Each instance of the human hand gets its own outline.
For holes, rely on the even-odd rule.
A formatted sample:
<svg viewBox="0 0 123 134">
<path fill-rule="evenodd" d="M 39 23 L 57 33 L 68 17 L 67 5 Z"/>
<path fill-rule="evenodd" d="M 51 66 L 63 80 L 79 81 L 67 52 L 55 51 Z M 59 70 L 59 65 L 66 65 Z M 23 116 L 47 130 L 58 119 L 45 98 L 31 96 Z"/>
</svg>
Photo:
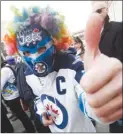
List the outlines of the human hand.
<svg viewBox="0 0 123 134">
<path fill-rule="evenodd" d="M 45 111 L 42 115 L 42 122 L 44 126 L 48 126 L 53 124 L 54 123 L 51 115 L 47 115 L 47 113 Z"/>
<path fill-rule="evenodd" d="M 85 90 L 88 103 L 94 112 L 96 116 L 100 118 L 103 122 L 113 122 L 122 118 L 122 114 L 123 110 L 122 105 L 123 107 L 122 96 L 122 63 L 118 60 L 114 58 L 111 58 L 105 55 L 100 52 L 99 47 L 100 35 L 103 24 L 103 19 L 98 13 L 94 13 L 90 18 L 87 24 L 85 33 L 85 37 L 86 45 L 84 59 L 85 69 L 86 73 L 85 74 L 82 78 L 80 83 L 83 89 Z"/>
</svg>

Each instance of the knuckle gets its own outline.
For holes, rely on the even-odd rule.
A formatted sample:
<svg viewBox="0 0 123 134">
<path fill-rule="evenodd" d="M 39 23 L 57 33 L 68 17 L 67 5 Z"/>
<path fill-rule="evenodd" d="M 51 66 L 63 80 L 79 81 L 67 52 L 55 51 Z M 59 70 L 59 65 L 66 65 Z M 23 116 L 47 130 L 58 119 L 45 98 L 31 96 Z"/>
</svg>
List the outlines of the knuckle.
<svg viewBox="0 0 123 134">
<path fill-rule="evenodd" d="M 122 72 L 121 72 L 117 74 L 115 78 L 114 77 L 115 83 L 114 92 L 118 93 L 116 94 L 117 96 L 121 95 L 122 96 L 123 85 L 122 82 Z M 122 98 L 121 96 L 120 98 Z"/>
<path fill-rule="evenodd" d="M 82 78 L 81 83 L 82 87 L 86 92 L 91 93 L 91 91 L 89 85 L 89 80 L 87 76 L 86 77 L 86 73 Z"/>
<path fill-rule="evenodd" d="M 105 123 L 109 123 L 110 121 L 111 120 L 107 117 L 105 117 L 103 118 L 102 116 L 101 120 Z"/>
<path fill-rule="evenodd" d="M 103 117 L 104 116 L 104 112 L 102 110 L 98 109 L 97 109 L 94 111 L 96 116 L 99 117 Z"/>
<path fill-rule="evenodd" d="M 94 98 L 93 95 L 88 97 L 87 98 L 88 104 L 93 108 L 97 108 L 99 105 L 97 98 Z"/>
<path fill-rule="evenodd" d="M 122 63 L 120 62 L 121 61 L 115 58 L 111 58 L 112 62 L 112 66 L 118 71 L 122 71 Z"/>
</svg>

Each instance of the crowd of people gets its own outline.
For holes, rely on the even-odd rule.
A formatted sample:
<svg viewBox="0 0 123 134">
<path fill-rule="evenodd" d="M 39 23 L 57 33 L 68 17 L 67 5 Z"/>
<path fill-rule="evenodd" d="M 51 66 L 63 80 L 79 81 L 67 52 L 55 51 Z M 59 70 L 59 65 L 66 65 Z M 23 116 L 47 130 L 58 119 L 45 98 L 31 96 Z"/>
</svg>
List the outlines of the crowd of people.
<svg viewBox="0 0 123 134">
<path fill-rule="evenodd" d="M 111 22 L 108 13 L 107 5 L 102 2 L 93 3 L 93 12 L 88 21 L 85 30 L 84 37 L 86 44 L 78 37 L 72 37 L 69 32 L 65 24 L 62 16 L 57 12 L 49 8 L 41 9 L 33 6 L 29 12 L 25 7 L 21 14 L 18 9 L 14 10 L 15 15 L 14 20 L 8 28 L 8 32 L 3 39 L 7 53 L 7 54 L 12 56 L 7 56 L 5 61 L 1 62 L 1 93 L 2 99 L 1 110 L 1 133 L 13 133 L 14 131 L 13 127 L 7 116 L 6 106 L 10 108 L 11 112 L 22 122 L 26 133 L 33 133 L 37 132 L 41 133 L 64 132 L 96 132 L 95 125 L 95 121 L 104 124 L 110 124 L 110 132 L 123 132 L 122 113 L 122 64 L 123 60 L 122 43 L 122 22 Z M 29 118 L 25 112 L 25 107 L 31 112 L 31 118 Z M 12 55 L 19 55 L 18 58 L 13 57 Z"/>
</svg>

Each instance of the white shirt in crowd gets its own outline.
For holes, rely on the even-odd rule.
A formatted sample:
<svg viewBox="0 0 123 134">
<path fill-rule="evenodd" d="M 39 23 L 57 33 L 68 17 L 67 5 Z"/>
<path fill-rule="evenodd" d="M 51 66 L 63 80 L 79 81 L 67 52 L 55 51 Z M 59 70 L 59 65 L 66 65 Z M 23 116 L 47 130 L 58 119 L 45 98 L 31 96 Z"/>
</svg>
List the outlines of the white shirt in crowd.
<svg viewBox="0 0 123 134">
<path fill-rule="evenodd" d="M 5 66 L 5 68 L 4 66 L 1 70 L 1 88 L 2 92 L 1 92 L 4 99 L 7 100 L 12 100 L 18 97 L 19 97 L 19 92 L 16 86 L 14 85 L 13 84 L 14 80 L 15 82 L 15 77 L 12 70 L 9 68 Z"/>
</svg>

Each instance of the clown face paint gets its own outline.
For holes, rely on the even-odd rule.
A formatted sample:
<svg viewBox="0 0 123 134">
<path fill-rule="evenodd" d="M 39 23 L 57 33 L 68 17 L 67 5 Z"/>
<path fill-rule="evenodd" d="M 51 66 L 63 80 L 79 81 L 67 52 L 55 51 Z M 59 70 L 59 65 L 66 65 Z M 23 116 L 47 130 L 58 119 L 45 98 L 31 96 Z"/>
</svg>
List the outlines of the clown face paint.
<svg viewBox="0 0 123 134">
<path fill-rule="evenodd" d="M 39 25 L 35 24 L 31 26 L 29 26 L 23 27 L 23 30 L 20 30 L 17 34 L 17 36 L 18 48 L 21 55 L 31 69 L 33 70 L 34 74 L 41 77 L 46 75 L 52 71 L 53 64 L 54 58 L 55 48 L 53 44 L 51 36 L 42 28 Z"/>
</svg>

